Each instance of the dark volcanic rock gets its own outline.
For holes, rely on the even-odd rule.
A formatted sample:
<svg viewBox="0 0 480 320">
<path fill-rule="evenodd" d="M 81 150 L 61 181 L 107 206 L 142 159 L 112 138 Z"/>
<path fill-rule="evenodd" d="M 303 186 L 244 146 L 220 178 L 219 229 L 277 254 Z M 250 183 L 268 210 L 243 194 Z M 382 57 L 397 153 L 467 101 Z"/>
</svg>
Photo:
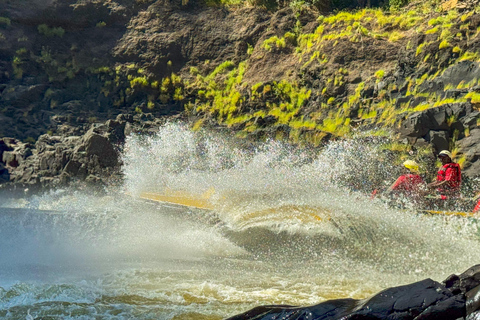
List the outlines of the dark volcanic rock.
<svg viewBox="0 0 480 320">
<path fill-rule="evenodd" d="M 11 138 L 0 139 L 0 184 L 3 184 L 3 188 L 20 188 L 24 187 L 49 188 L 82 181 L 92 184 L 101 185 L 119 178 L 121 161 L 119 157 L 119 150 L 124 142 L 126 136 L 132 132 L 148 132 L 157 130 L 160 123 L 151 114 L 144 114 L 136 116 L 121 113 L 116 120 L 110 120 L 103 124 L 92 124 L 85 133 L 77 135 L 71 134 L 79 132 L 78 128 L 62 125 L 60 131 L 64 134 L 54 135 L 45 134 L 40 136 L 34 145 Z"/>
<path fill-rule="evenodd" d="M 451 275 L 442 283 L 427 279 L 408 285 L 390 288 L 380 292 L 372 297 L 363 300 L 343 299 L 328 301 L 313 306 L 299 307 L 279 305 L 257 307 L 242 314 L 227 319 L 232 320 L 267 320 L 288 319 L 303 320 L 368 319 L 415 320 L 438 319 L 478 319 L 480 304 L 480 265 L 476 265 L 459 275 Z"/>
<path fill-rule="evenodd" d="M 9 16 L 12 20 L 21 22 L 25 24 L 34 25 L 47 22 L 51 25 L 73 28 L 84 27 L 94 24 L 99 21 L 118 22 L 123 23 L 127 22 L 132 8 L 136 7 L 137 2 L 133 0 L 119 0 L 106 2 L 91 0 L 64 0 L 60 1 L 54 0 L 16 0 L 14 1 L 3 1 L 0 4 L 0 11 L 4 14 Z"/>
<path fill-rule="evenodd" d="M 1 99 L 0 103 L 7 105 L 9 104 L 19 108 L 26 108 L 29 104 L 39 100 L 41 100 L 46 89 L 46 85 L 38 84 L 39 85 L 23 86 L 19 86 L 13 87 L 9 89 L 4 90 L 1 95 Z"/>
<path fill-rule="evenodd" d="M 145 12 L 141 12 L 130 21 L 129 30 L 119 42 L 115 48 L 115 57 L 121 61 L 133 61 L 141 63 L 150 71 L 161 77 L 165 76 L 173 71 L 177 72 L 189 65 L 195 65 L 204 60 L 211 60 L 213 67 L 227 60 L 238 62 L 247 59 L 248 44 L 254 45 L 268 26 L 270 14 L 263 9 L 255 8 L 242 8 L 238 10 L 231 11 L 215 8 L 195 7 L 193 0 L 191 6 L 182 6 L 181 1 L 156 1 Z"/>
<path fill-rule="evenodd" d="M 472 105 L 467 102 L 462 103 L 457 103 L 447 104 L 434 108 L 429 109 L 411 114 L 402 124 L 400 131 L 403 136 L 418 137 L 425 137 L 430 130 L 438 131 L 441 130 L 447 131 L 451 129 L 451 123 L 449 123 L 449 118 L 455 120 L 469 116 L 473 111 Z"/>
<path fill-rule="evenodd" d="M 436 152 L 450 148 L 449 142 L 454 136 L 458 144 L 459 150 L 458 155 L 465 157 L 464 169 L 464 174 L 469 177 L 477 177 L 480 166 L 480 131 L 477 125 L 480 113 L 476 110 L 474 110 L 472 104 L 468 102 L 445 104 L 441 106 L 414 113 L 403 121 L 399 130 L 402 136 L 418 146 L 431 145 Z"/>
<path fill-rule="evenodd" d="M 110 142 L 107 137 L 95 133 L 93 129 L 92 129 L 85 134 L 83 144 L 79 147 L 85 150 L 85 156 L 88 158 L 98 158 L 98 162 L 101 167 L 115 167 L 118 163 L 118 155 L 112 144 Z"/>
<path fill-rule="evenodd" d="M 10 179 L 10 175 L 8 171 L 2 163 L 0 163 L 0 184 L 3 183 L 8 182 Z"/>
</svg>

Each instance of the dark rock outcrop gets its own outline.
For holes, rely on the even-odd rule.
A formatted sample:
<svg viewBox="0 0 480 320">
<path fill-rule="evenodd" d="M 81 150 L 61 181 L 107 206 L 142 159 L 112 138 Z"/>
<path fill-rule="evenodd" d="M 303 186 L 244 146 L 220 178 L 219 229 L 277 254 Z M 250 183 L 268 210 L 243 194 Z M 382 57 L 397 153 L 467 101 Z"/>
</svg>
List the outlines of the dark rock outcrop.
<svg viewBox="0 0 480 320">
<path fill-rule="evenodd" d="M 431 131 L 451 131 L 457 129 L 464 129 L 464 126 L 460 119 L 464 119 L 466 117 L 471 117 L 473 112 L 477 116 L 479 111 L 474 111 L 471 104 L 467 102 L 459 103 L 445 104 L 441 106 L 414 113 L 407 118 L 402 124 L 400 131 L 404 136 L 417 138 L 424 137 Z"/>
<path fill-rule="evenodd" d="M 453 138 L 457 143 L 458 149 L 457 158 L 464 158 L 464 172 L 466 176 L 473 177 L 477 177 L 478 173 L 480 149 L 480 131 L 478 128 L 477 120 L 480 116 L 480 112 L 474 109 L 470 102 L 462 102 L 441 105 L 441 106 L 413 113 L 404 120 L 399 130 L 402 137 L 406 138 L 412 145 L 422 146 L 430 144 L 437 153 L 442 150 L 451 148 L 449 141 Z"/>
<path fill-rule="evenodd" d="M 263 320 L 286 319 L 304 320 L 367 319 L 415 320 L 438 319 L 478 319 L 480 315 L 480 265 L 476 265 L 459 275 L 451 275 L 442 283 L 427 279 L 408 285 L 390 288 L 382 291 L 370 298 L 361 300 L 349 299 L 342 299 L 327 301 L 313 306 L 299 307 L 278 305 L 257 307 L 242 314 L 227 319 L 230 320 Z"/>
<path fill-rule="evenodd" d="M 45 134 L 40 136 L 35 144 L 25 143 L 13 138 L 6 138 L 0 139 L 0 185 L 3 189 L 22 188 L 28 188 L 32 191 L 39 189 L 63 186 L 69 183 L 91 183 L 101 186 L 106 183 L 113 183 L 120 178 L 120 169 L 121 161 L 119 157 L 119 151 L 124 142 L 127 135 L 133 132 L 147 133 L 159 127 L 161 120 L 146 114 L 133 116 L 121 113 L 116 120 L 110 120 L 103 124 L 93 124 L 84 128 L 74 128 L 64 125 L 58 130 L 58 135 Z"/>
<path fill-rule="evenodd" d="M 80 0 L 53 1 L 33 0 L 1 1 L 0 4 L 0 81 L 0 136 L 11 136 L 18 139 L 33 141 L 43 134 L 57 130 L 57 120 L 72 126 L 82 125 L 88 122 L 102 122 L 113 118 L 122 113 L 130 113 L 138 107 L 157 116 L 180 114 L 184 109 L 184 104 L 173 99 L 163 102 L 156 91 L 141 93 L 131 90 L 126 74 L 119 75 L 116 70 L 127 70 L 128 76 L 139 76 L 135 73 L 138 68 L 144 70 L 149 79 L 160 81 L 173 72 L 187 77 L 191 66 L 196 66 L 203 72 L 210 72 L 227 59 L 236 63 L 248 59 L 248 48 L 256 44 L 270 24 L 271 13 L 261 8 L 245 8 L 233 10 L 204 6 L 202 1 L 161 0 L 157 1 L 118 0 L 114 1 Z M 155 109 L 145 107 L 155 99 Z M 291 21 L 295 16 L 290 12 L 288 16 Z"/>
<path fill-rule="evenodd" d="M 237 66 L 241 62 L 246 62 L 242 83 L 236 87 L 241 98 L 235 108 L 239 113 L 266 114 L 255 118 L 250 137 L 292 136 L 307 135 L 319 129 L 318 136 L 325 140 L 336 136 L 336 129 L 318 128 L 330 116 L 335 117 L 337 107 L 357 96 L 342 116 L 345 122 L 358 129 L 373 129 L 377 124 L 363 112 L 383 99 L 390 98 L 396 111 L 421 106 L 433 101 L 430 96 L 465 100 L 465 94 L 480 89 L 474 86 L 467 88 L 460 84 L 479 79 L 480 66 L 477 62 L 461 61 L 449 50 L 439 52 L 439 66 L 434 66 L 424 55 L 435 56 L 440 47 L 424 33 L 406 37 L 400 41 L 390 41 L 383 37 L 341 37 L 333 43 L 327 41 L 321 45 L 312 39 L 337 30 L 335 25 L 323 25 L 312 10 L 289 7 L 273 12 L 258 7 L 226 8 L 205 6 L 202 1 L 161 0 L 149 1 L 123 0 L 108 1 L 86 0 L 45 1 L 41 0 L 0 1 L 1 22 L 0 61 L 0 137 L 7 136 L 32 143 L 39 140 L 36 150 L 20 152 L 21 144 L 5 149 L 0 144 L 0 158 L 10 176 L 8 181 L 19 181 L 22 170 L 42 153 L 46 153 L 26 180 L 44 180 L 56 174 L 66 177 L 96 175 L 94 168 L 111 168 L 118 165 L 114 150 L 132 130 L 132 122 L 126 119 L 109 120 L 105 125 L 109 130 L 98 127 L 87 133 L 92 123 L 103 122 L 134 111 L 154 113 L 154 117 L 178 114 L 197 104 L 200 96 L 205 94 L 205 90 L 191 86 L 197 76 L 205 77 L 224 62 Z M 400 114 L 402 140 L 421 147 L 432 145 L 435 152 L 458 145 L 467 177 L 479 176 L 478 134 L 480 111 L 472 101 L 446 104 L 409 115 Z M 292 130 L 292 126 L 265 110 L 265 105 L 273 103 L 279 105 L 292 99 L 300 89 L 306 89 L 301 100 L 305 102 L 298 112 L 298 119 L 314 120 L 315 126 Z M 292 81 L 291 97 L 270 89 L 283 80 Z M 186 82 L 171 88 L 161 81 L 173 82 L 173 74 Z M 206 117 L 205 123 L 216 121 L 214 115 L 202 115 L 200 111 L 191 111 L 195 117 Z M 478 18 L 476 13 L 464 19 L 476 30 Z M 300 41 L 311 41 L 312 48 L 300 53 Z M 429 43 L 422 55 L 417 55 L 414 47 Z M 266 50 L 265 40 L 273 41 L 276 36 L 279 43 Z M 220 74 L 215 80 L 220 85 L 230 75 Z M 228 129 L 243 130 L 247 123 L 238 123 Z M 373 72 L 380 69 L 386 73 L 376 80 Z M 475 39 L 467 49 L 474 52 L 478 46 Z M 376 112 L 378 117 L 388 110 L 380 108 Z M 443 55 L 448 55 L 448 64 L 443 66 Z M 324 31 L 315 34 L 321 23 Z M 412 49 L 406 49 L 406 44 L 411 41 Z M 462 51 L 467 44 L 459 42 Z M 66 141 L 67 136 L 80 137 Z"/>
</svg>

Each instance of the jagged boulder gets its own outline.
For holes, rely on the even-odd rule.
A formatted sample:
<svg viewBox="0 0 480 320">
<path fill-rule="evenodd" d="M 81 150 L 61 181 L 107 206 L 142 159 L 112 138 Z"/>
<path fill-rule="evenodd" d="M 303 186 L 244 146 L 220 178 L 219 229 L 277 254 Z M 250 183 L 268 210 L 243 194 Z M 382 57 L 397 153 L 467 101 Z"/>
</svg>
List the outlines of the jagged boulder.
<svg viewBox="0 0 480 320">
<path fill-rule="evenodd" d="M 17 167 L 33 154 L 31 148 L 34 146 L 29 143 L 23 143 L 15 139 L 11 138 L 4 138 L 0 144 L 1 163 L 5 164 L 6 167 L 10 167 L 14 168 Z"/>
<path fill-rule="evenodd" d="M 442 284 L 431 279 L 427 279 L 411 284 L 387 289 L 382 291 L 370 298 L 361 300 L 349 299 L 340 299 L 328 301 L 313 306 L 301 307 L 278 305 L 257 307 L 246 312 L 232 317 L 227 320 L 263 320 L 286 319 L 305 320 L 368 319 L 420 320 L 433 319 L 480 319 L 480 265 L 476 265 L 459 275 L 451 275 Z"/>
<path fill-rule="evenodd" d="M 155 1 L 145 12 L 141 12 L 130 21 L 131 26 L 116 46 L 114 50 L 114 57 L 121 61 L 134 61 L 142 63 L 149 71 L 161 77 L 189 66 L 188 61 L 198 61 L 211 60 L 211 65 L 215 66 L 227 60 L 238 62 L 247 59 L 248 44 L 255 44 L 269 24 L 270 13 L 257 7 L 241 8 L 232 11 L 198 6 L 198 2 L 192 1 L 183 2 L 178 0 L 172 1 Z"/>
<path fill-rule="evenodd" d="M 85 151 L 85 156 L 88 158 L 97 158 L 100 166 L 105 167 L 112 167 L 118 164 L 118 155 L 112 144 L 110 142 L 106 136 L 95 133 L 93 129 L 86 133 L 83 139 L 83 148 Z"/>
<path fill-rule="evenodd" d="M 447 131 L 436 131 L 430 130 L 426 137 L 426 141 L 428 141 L 433 145 L 436 152 L 437 153 L 443 150 L 449 149 L 449 132 Z"/>
<path fill-rule="evenodd" d="M 462 172 L 468 176 L 477 176 L 480 171 L 480 129 L 478 128 L 470 131 L 469 137 L 466 137 L 459 142 L 460 149 L 462 150 L 466 161 L 466 169 Z"/>
<path fill-rule="evenodd" d="M 83 181 L 89 184 L 103 184 L 106 180 L 119 175 L 121 162 L 118 151 L 128 134 L 135 131 L 149 131 L 159 127 L 157 121 L 151 114 L 144 114 L 136 116 L 125 114 L 119 114 L 116 120 L 109 120 L 104 123 L 91 124 L 88 130 L 82 132 L 78 127 L 74 127 L 64 124 L 58 126 L 58 130 L 56 135 L 45 134 L 40 136 L 34 145 L 11 138 L 0 139 L 0 185 L 27 187 L 33 191 L 32 187 L 44 188 L 55 187 L 77 181 Z"/>
<path fill-rule="evenodd" d="M 399 132 L 405 137 L 414 137 L 416 138 L 425 137 L 431 130 L 436 131 L 449 131 L 454 128 L 457 129 L 460 124 L 463 128 L 463 124 L 459 120 L 466 117 L 470 117 L 474 111 L 472 105 L 467 102 L 457 103 L 445 104 L 441 106 L 413 113 L 408 118 L 403 121 Z"/>
<path fill-rule="evenodd" d="M 456 138 L 457 146 L 459 147 L 458 156 L 465 158 L 464 167 L 465 176 L 474 177 L 478 176 L 478 170 L 480 166 L 477 162 L 480 158 L 480 132 L 477 123 L 480 116 L 480 112 L 473 109 L 472 103 L 466 102 L 457 103 L 445 104 L 441 106 L 413 113 L 408 118 L 403 121 L 399 130 L 402 137 L 407 139 L 411 143 L 419 147 L 431 145 L 436 152 L 450 148 L 449 142 L 452 138 Z"/>
</svg>

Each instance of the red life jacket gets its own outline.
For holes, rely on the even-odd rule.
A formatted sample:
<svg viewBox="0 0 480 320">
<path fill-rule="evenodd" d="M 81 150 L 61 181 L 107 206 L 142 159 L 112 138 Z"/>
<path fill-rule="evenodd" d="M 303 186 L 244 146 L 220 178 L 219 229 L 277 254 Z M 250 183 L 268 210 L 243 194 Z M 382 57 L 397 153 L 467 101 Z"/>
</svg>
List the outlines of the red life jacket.
<svg viewBox="0 0 480 320">
<path fill-rule="evenodd" d="M 480 200 L 479 200 L 473 210 L 473 214 L 474 213 L 480 210 Z"/>
<path fill-rule="evenodd" d="M 399 177 L 392 187 L 392 190 L 404 191 L 409 192 L 414 192 L 418 191 L 419 188 L 424 182 L 420 175 L 416 174 L 406 174 Z"/>
<path fill-rule="evenodd" d="M 437 173 L 437 181 L 443 181 L 447 180 L 449 182 L 442 187 L 440 191 L 456 191 L 460 188 L 461 180 L 461 170 L 459 164 L 451 162 L 453 163 L 448 163 L 443 165 Z"/>
</svg>

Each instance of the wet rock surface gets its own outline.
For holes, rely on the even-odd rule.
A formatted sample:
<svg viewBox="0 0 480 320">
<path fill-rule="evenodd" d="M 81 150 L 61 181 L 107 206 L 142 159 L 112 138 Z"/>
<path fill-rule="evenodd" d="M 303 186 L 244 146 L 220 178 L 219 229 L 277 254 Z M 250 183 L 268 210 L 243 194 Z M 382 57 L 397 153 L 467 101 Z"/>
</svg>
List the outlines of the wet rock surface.
<svg viewBox="0 0 480 320">
<path fill-rule="evenodd" d="M 134 115 L 121 114 L 114 120 L 109 120 L 104 123 L 86 125 L 80 128 L 64 125 L 58 130 L 57 135 L 44 134 L 40 136 L 34 144 L 25 142 L 12 138 L 0 138 L 0 190 L 27 189 L 32 192 L 70 185 L 88 185 L 98 188 L 106 184 L 115 185 L 121 178 L 120 168 L 121 164 L 120 151 L 127 135 L 132 133 L 153 134 L 164 120 L 155 118 L 150 114 Z"/>
<path fill-rule="evenodd" d="M 338 319 L 390 319 L 415 320 L 438 319 L 478 319 L 480 315 L 480 265 L 476 265 L 459 275 L 451 275 L 441 283 L 430 279 L 426 279 L 412 284 L 386 289 L 371 297 L 363 300 L 347 299 L 340 299 L 328 301 L 312 306 L 302 307 L 275 305 L 257 307 L 241 314 L 228 318 L 228 320 L 272 320 L 277 319 L 314 320 L 327 319 L 331 320 Z"/>
</svg>

